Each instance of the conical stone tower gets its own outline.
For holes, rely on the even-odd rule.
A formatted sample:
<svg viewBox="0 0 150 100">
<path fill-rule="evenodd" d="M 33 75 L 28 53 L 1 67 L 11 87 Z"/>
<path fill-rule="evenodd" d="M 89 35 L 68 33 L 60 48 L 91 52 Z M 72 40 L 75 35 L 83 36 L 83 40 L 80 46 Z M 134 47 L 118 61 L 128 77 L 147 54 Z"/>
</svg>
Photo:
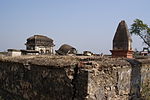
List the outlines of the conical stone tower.
<svg viewBox="0 0 150 100">
<path fill-rule="evenodd" d="M 113 41 L 113 50 L 110 50 L 112 54 L 112 57 L 120 57 L 133 58 L 132 42 L 132 40 L 127 26 L 125 21 L 124 20 L 120 22 L 116 31 Z"/>
</svg>

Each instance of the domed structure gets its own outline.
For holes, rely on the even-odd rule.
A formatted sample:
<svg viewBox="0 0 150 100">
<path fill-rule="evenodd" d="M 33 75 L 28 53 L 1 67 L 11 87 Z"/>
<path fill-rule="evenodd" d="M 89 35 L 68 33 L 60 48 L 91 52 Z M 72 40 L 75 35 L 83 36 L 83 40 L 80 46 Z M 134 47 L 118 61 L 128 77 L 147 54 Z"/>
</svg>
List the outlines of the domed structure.
<svg viewBox="0 0 150 100">
<path fill-rule="evenodd" d="M 74 54 L 77 54 L 77 50 L 73 47 L 69 45 L 65 44 L 64 44 L 58 49 L 60 50 L 56 50 L 56 53 L 60 55 Z"/>
<path fill-rule="evenodd" d="M 26 44 L 26 49 L 29 50 L 34 50 L 39 51 L 40 54 L 53 54 L 53 47 L 55 46 L 52 39 L 42 35 L 35 35 L 33 36 L 28 38 L 26 43 L 25 46 Z"/>
</svg>

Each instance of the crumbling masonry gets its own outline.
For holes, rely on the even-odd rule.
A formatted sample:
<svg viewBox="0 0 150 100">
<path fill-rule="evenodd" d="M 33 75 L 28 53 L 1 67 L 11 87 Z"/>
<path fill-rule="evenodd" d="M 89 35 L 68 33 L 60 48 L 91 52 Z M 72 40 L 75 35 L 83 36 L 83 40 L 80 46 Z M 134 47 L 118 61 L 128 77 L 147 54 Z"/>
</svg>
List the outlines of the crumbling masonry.
<svg viewBox="0 0 150 100">
<path fill-rule="evenodd" d="M 25 56 L 23 57 L 6 57 L 0 58 L 0 96 L 6 100 L 138 100 L 142 98 L 147 98 L 149 92 L 150 86 L 148 83 L 150 83 L 150 58 L 136 59 L 124 59 L 120 58 L 96 57 L 82 57 L 60 56 Z"/>
</svg>

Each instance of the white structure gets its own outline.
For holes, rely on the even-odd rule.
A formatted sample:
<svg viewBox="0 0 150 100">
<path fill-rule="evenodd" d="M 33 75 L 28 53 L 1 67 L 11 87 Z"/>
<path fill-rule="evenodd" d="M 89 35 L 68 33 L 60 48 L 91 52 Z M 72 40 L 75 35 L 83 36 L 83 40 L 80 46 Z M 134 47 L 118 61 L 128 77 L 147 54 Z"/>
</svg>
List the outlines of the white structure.
<svg viewBox="0 0 150 100">
<path fill-rule="evenodd" d="M 12 56 L 13 57 L 17 56 L 21 56 L 21 51 L 20 50 L 12 49 L 8 49 L 8 56 Z"/>
<path fill-rule="evenodd" d="M 53 40 L 45 36 L 41 35 L 35 35 L 27 39 L 26 45 L 26 49 L 28 50 L 32 50 L 39 51 L 40 54 L 53 54 L 54 52 L 53 51 L 53 47 L 56 45 L 53 44 Z"/>
</svg>

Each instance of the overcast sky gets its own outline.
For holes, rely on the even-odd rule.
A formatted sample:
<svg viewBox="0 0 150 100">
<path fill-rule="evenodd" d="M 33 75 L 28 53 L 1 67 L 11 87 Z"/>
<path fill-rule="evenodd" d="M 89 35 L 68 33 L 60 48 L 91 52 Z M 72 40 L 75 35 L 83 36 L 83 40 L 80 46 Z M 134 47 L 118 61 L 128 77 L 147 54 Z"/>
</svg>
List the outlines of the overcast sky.
<svg viewBox="0 0 150 100">
<path fill-rule="evenodd" d="M 0 0 L 0 51 L 5 51 L 10 48 L 25 49 L 25 45 L 26 39 L 31 36 L 38 34 L 45 35 L 53 39 L 55 44 L 55 49 L 57 49 L 63 44 L 69 44 L 73 46 L 80 52 L 87 50 L 91 51 L 95 53 L 99 53 L 103 52 L 105 54 L 109 54 L 112 47 L 112 40 L 114 36 L 116 29 L 118 25 L 121 20 L 125 20 L 129 29 L 134 19 L 138 18 L 142 20 L 150 26 L 150 14 L 149 10 L 150 8 L 149 3 L 150 5 L 150 0 Z M 142 41 L 137 37 L 133 37 L 133 48 L 138 48 L 136 49 L 141 50 L 143 46 Z"/>
</svg>

